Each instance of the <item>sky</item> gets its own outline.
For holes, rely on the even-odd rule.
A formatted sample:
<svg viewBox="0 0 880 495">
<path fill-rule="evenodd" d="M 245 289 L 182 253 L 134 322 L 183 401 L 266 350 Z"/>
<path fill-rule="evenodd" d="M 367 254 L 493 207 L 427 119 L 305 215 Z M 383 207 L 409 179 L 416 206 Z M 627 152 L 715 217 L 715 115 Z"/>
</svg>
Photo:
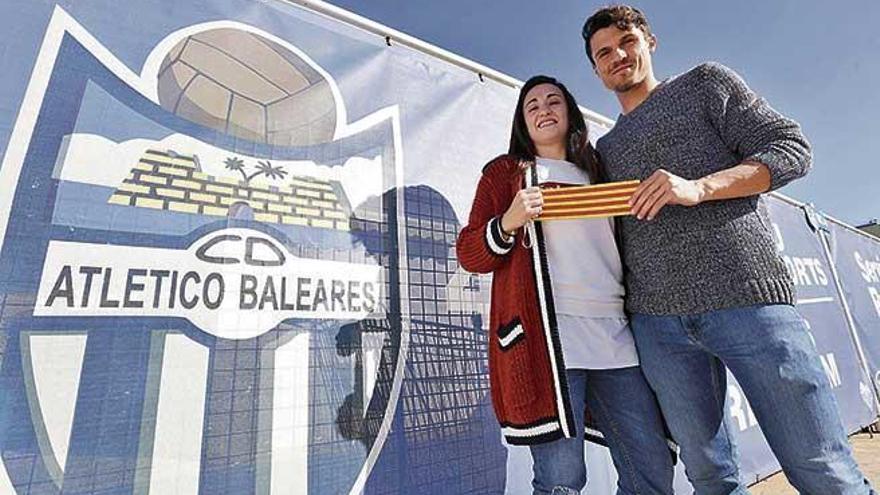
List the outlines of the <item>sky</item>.
<svg viewBox="0 0 880 495">
<path fill-rule="evenodd" d="M 666 0 L 630 2 L 645 12 L 659 43 L 653 58 L 655 73 L 659 79 L 681 73 L 704 61 L 718 61 L 740 72 L 752 89 L 768 100 L 773 107 L 798 121 L 814 148 L 814 167 L 808 176 L 783 188 L 780 192 L 804 202 L 812 203 L 823 212 L 855 226 L 880 217 L 880 93 L 880 0 L 774 0 L 700 1 Z M 524 81 L 538 72 L 558 77 L 571 90 L 581 105 L 614 119 L 620 112 L 616 98 L 595 77 L 584 52 L 579 30 L 591 11 L 608 3 L 591 0 L 329 0 L 333 4 Z"/>
</svg>

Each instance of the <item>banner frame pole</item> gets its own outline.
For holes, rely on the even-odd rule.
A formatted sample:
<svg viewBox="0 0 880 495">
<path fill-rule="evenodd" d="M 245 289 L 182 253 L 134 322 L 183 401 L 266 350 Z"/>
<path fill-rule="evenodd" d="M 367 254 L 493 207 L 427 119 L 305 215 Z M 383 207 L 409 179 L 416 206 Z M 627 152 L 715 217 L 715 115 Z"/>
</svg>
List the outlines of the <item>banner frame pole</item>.
<svg viewBox="0 0 880 495">
<path fill-rule="evenodd" d="M 295 5 L 377 35 L 385 38 L 389 45 L 393 42 L 432 56 L 459 67 L 474 72 L 480 79 L 487 78 L 506 86 L 516 89 L 523 87 L 523 81 L 431 44 L 422 40 L 321 0 L 278 0 L 283 3 Z M 585 117 L 597 124 L 610 129 L 615 124 L 614 120 L 584 107 L 580 108 Z"/>
<path fill-rule="evenodd" d="M 826 232 L 821 230 L 817 233 L 823 248 L 824 254 L 830 268 L 832 277 L 834 281 L 837 294 L 841 302 L 846 319 L 851 341 L 854 343 L 862 372 L 870 385 L 873 393 L 875 412 L 874 418 L 875 422 L 880 416 L 880 393 L 868 367 L 866 358 L 864 352 L 848 302 L 846 298 L 837 268 L 834 263 L 829 243 Z M 823 213 L 818 214 L 824 217 Z"/>
<path fill-rule="evenodd" d="M 880 242 L 880 238 L 851 225 L 824 212 L 820 213 L 824 219 L 829 222 L 834 223 L 844 228 L 849 231 L 869 239 L 875 242 Z M 802 208 L 807 207 L 808 203 L 803 202 L 790 197 L 776 191 L 773 191 L 765 194 L 780 200 L 791 205 Z"/>
</svg>

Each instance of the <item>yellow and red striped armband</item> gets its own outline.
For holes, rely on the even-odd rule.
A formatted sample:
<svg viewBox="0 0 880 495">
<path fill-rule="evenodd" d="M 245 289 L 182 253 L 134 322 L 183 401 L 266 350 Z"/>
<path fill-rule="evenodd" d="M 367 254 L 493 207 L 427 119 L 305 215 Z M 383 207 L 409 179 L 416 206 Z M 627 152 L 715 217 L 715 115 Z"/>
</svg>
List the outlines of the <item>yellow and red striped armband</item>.
<svg viewBox="0 0 880 495">
<path fill-rule="evenodd" d="M 628 202 L 641 182 L 637 180 L 592 185 L 543 188 L 542 192 L 544 204 L 542 214 L 536 219 L 542 221 L 572 219 L 595 218 L 630 215 L 631 209 Z"/>
</svg>

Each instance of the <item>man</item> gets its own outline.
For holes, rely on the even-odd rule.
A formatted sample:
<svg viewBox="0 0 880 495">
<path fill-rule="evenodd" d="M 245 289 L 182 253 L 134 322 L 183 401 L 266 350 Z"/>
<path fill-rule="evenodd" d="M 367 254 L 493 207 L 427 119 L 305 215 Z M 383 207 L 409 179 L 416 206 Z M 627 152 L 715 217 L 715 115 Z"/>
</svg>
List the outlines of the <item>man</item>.
<svg viewBox="0 0 880 495">
<path fill-rule="evenodd" d="M 794 307 L 793 283 L 773 244 L 768 216 L 759 195 L 805 175 L 811 164 L 811 150 L 798 125 L 774 110 L 751 91 L 737 74 L 720 64 L 708 63 L 661 82 L 654 77 L 651 57 L 658 44 L 642 12 L 626 5 L 600 9 L 585 22 L 583 33 L 587 54 L 596 74 L 617 97 L 623 110 L 614 128 L 597 143 L 610 180 L 642 179 L 631 203 L 633 215 L 620 221 L 627 282 L 627 307 L 644 372 L 656 392 L 674 438 L 680 445 L 688 477 L 698 494 L 748 493 L 740 478 L 734 439 L 725 422 L 726 364 L 742 387 L 771 447 L 791 483 L 803 494 L 855 494 L 874 493 L 853 459 L 835 401 L 802 317 Z"/>
</svg>

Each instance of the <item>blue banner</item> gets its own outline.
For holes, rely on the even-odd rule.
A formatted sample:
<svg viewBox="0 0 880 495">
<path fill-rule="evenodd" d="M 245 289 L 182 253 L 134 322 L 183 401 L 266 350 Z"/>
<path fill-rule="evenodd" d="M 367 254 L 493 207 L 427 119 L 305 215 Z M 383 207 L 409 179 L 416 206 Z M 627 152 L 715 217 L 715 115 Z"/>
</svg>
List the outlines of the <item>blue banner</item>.
<svg viewBox="0 0 880 495">
<path fill-rule="evenodd" d="M 469 192 L 447 179 L 450 165 L 474 167 L 471 176 L 497 149 L 471 137 L 481 117 L 504 123 L 511 109 L 512 89 L 484 84 L 473 74 L 284 2 L 211 1 L 182 4 L 163 2 L 122 7 L 112 2 L 66 7 L 17 2 L 3 6 L 8 41 L 0 113 L 4 130 L 0 238 L 0 393 L 2 397 L 0 493 L 458 493 L 495 493 L 505 490 L 507 452 L 489 404 L 485 357 L 485 281 L 460 271 L 452 248 Z M 499 143 L 506 124 L 478 134 Z M 476 97 L 482 105 L 443 113 Z M 436 153 L 458 140 L 457 153 Z"/>
<path fill-rule="evenodd" d="M 873 395 L 866 388 L 866 380 L 850 332 L 843 304 L 837 292 L 831 267 L 818 232 L 824 220 L 809 210 L 774 197 L 766 197 L 766 201 L 778 249 L 796 285 L 797 306 L 806 321 L 830 385 L 838 402 L 845 428 L 851 433 L 875 421 L 877 416 Z M 747 399 L 733 377 L 729 374 L 728 406 L 733 428 L 737 433 L 743 477 L 749 481 L 761 479 L 779 470 L 779 465 L 769 448 Z"/>
<path fill-rule="evenodd" d="M 851 314 L 857 340 L 874 385 L 874 390 L 880 390 L 880 240 L 872 236 L 846 227 L 836 222 L 829 222 L 830 229 L 827 234 L 830 249 Z"/>
<path fill-rule="evenodd" d="M 454 241 L 467 216 L 482 165 L 505 149 L 517 91 L 421 51 L 281 0 L 198 0 L 191 2 L 34 2 L 14 0 L 0 7 L 4 46 L 0 90 L 0 494 L 387 494 L 522 493 L 530 490 L 531 463 L 527 448 L 505 445 L 489 398 L 486 347 L 490 277 L 466 273 L 456 261 Z M 822 246 L 799 208 L 771 198 L 770 205 L 781 252 L 798 284 L 799 299 L 850 432 L 877 416 Z M 861 339 L 876 374 L 878 339 L 871 264 L 880 259 L 877 242 L 832 229 L 832 244 Z M 733 381 L 728 399 L 731 419 L 739 430 L 744 472 L 755 478 L 777 469 L 746 401 Z M 617 475 L 605 448 L 587 446 L 591 493 L 613 493 Z M 690 492 L 679 463 L 676 491 Z M 593 137 L 607 129 L 592 121 Z"/>
</svg>

